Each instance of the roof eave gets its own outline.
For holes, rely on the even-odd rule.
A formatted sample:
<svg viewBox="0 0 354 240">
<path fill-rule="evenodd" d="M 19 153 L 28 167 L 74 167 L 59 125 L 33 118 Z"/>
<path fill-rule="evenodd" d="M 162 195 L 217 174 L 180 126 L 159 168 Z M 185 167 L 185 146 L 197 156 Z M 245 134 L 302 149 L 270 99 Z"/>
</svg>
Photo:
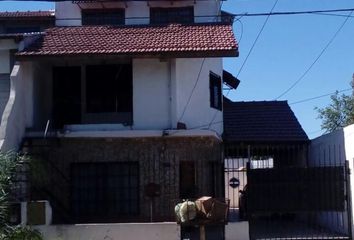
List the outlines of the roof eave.
<svg viewBox="0 0 354 240">
<path fill-rule="evenodd" d="M 16 55 L 16 59 L 22 61 L 36 59 L 65 57 L 68 58 L 96 57 L 119 57 L 142 58 L 199 58 L 230 57 L 238 57 L 239 55 L 238 49 L 231 49 L 229 50 L 219 50 L 197 51 L 183 51 L 161 52 L 151 52 L 139 53 L 141 52 L 133 53 L 76 53 L 54 54 L 35 54 L 37 53 L 22 54 L 20 53 Z"/>
</svg>

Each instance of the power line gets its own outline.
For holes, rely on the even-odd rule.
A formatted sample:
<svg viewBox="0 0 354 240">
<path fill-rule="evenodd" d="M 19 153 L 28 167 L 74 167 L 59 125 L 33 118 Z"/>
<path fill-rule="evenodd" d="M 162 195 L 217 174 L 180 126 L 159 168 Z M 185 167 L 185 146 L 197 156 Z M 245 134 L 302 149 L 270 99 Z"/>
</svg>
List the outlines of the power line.
<svg viewBox="0 0 354 240">
<path fill-rule="evenodd" d="M 314 15 L 322 15 L 326 16 L 339 17 L 348 17 L 348 15 L 340 14 L 326 13 L 314 13 Z M 350 18 L 354 18 L 354 16 L 349 16 Z"/>
<path fill-rule="evenodd" d="M 238 17 L 240 16 L 245 17 L 267 16 L 278 15 L 298 15 L 307 14 L 326 13 L 345 12 L 347 12 L 354 11 L 354 8 L 346 8 L 344 9 L 336 9 L 318 10 L 300 11 L 292 11 L 278 12 L 260 13 L 250 13 L 236 14 L 232 14 L 233 16 Z"/>
<path fill-rule="evenodd" d="M 270 15 L 273 11 L 277 4 L 279 0 L 276 0 L 274 4 L 269 13 L 270 13 L 267 17 L 262 26 L 258 34 L 249 51 L 243 63 L 240 68 L 239 73 L 238 71 L 237 77 L 239 76 L 243 69 L 246 63 L 254 48 L 267 23 L 271 15 Z"/>
<path fill-rule="evenodd" d="M 186 104 L 180 117 L 178 120 L 179 123 L 183 118 L 187 108 L 190 102 L 196 88 L 200 79 L 200 77 L 206 58 L 203 58 L 203 60 L 201 64 L 201 66 L 199 70 L 198 75 L 192 90 L 190 95 L 189 96 L 189 97 Z"/>
<path fill-rule="evenodd" d="M 235 21 L 236 21 L 243 17 L 253 17 L 272 16 L 293 15 L 297 15 L 314 14 L 332 16 L 344 17 L 348 17 L 347 15 L 337 14 L 334 13 L 347 12 L 354 11 L 354 8 L 347 8 L 345 9 L 335 9 L 319 10 L 297 11 L 272 12 L 262 13 L 239 13 L 233 14 L 229 13 L 228 16 L 232 17 L 236 17 Z M 224 17 L 224 16 L 220 14 L 218 15 L 196 15 L 193 17 L 198 18 L 217 18 Z M 125 20 L 143 20 L 150 19 L 149 17 L 126 17 Z M 56 20 L 64 21 L 77 20 L 81 20 L 81 18 L 56 18 Z M 350 16 L 350 18 L 354 18 L 354 16 Z"/>
<path fill-rule="evenodd" d="M 268 15 L 265 20 L 260 30 L 247 55 L 237 75 L 237 77 L 239 76 L 243 69 L 248 59 L 252 52 L 260 37 L 267 24 L 269 19 L 271 15 Z M 210 128 L 214 121 L 216 117 L 218 112 L 215 110 L 214 116 L 209 124 L 208 128 Z M 279 0 L 276 0 L 273 5 L 269 13 L 270 14 L 272 13 L 278 3 Z M 229 94 L 231 90 L 230 88 L 226 94 L 225 96 L 227 97 Z"/>
<path fill-rule="evenodd" d="M 286 94 L 296 86 L 299 82 L 305 78 L 305 77 L 310 71 L 313 67 L 318 61 L 328 48 L 332 43 L 343 28 L 349 19 L 352 14 L 354 10 L 352 10 L 348 15 L 347 17 L 335 33 L 330 40 L 315 59 L 305 71 L 292 85 L 276 98 L 274 99 L 277 100 Z"/>
<path fill-rule="evenodd" d="M 200 79 L 200 76 L 205 62 L 206 58 L 203 58 L 201 66 L 199 70 L 198 75 L 192 90 L 185 106 L 179 119 L 178 120 L 179 123 L 183 118 L 188 106 L 190 103 L 192 97 L 197 86 Z M 223 3 L 222 1 L 218 10 L 218 14 L 221 15 L 221 10 Z M 214 20 L 217 20 L 217 16 L 216 19 Z"/>
<path fill-rule="evenodd" d="M 289 104 L 289 105 L 293 105 L 301 103 L 310 101 L 324 97 L 332 95 L 338 93 L 340 93 L 352 90 L 352 88 L 347 88 L 349 89 L 344 89 L 342 90 L 329 93 L 318 96 L 305 99 L 290 103 Z"/>
</svg>

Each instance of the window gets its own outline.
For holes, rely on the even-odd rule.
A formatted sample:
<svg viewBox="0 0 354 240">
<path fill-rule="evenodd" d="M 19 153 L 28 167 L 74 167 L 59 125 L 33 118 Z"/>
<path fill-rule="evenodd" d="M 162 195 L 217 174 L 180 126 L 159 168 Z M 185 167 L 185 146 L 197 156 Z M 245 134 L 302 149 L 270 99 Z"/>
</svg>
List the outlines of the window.
<svg viewBox="0 0 354 240">
<path fill-rule="evenodd" d="M 139 215 L 139 166 L 137 162 L 115 162 L 113 163 L 75 163 L 71 165 L 72 197 L 72 212 L 76 222 L 112 222 Z"/>
<path fill-rule="evenodd" d="M 36 32 L 40 32 L 40 27 L 38 26 L 12 26 L 14 27 L 9 27 L 5 28 L 5 33 L 9 34 L 20 33 L 27 33 Z"/>
<path fill-rule="evenodd" d="M 86 113 L 111 113 L 132 112 L 132 68 L 131 64 L 121 64 L 119 65 L 90 65 L 86 66 Z"/>
<path fill-rule="evenodd" d="M 193 7 L 181 7 L 179 8 L 150 8 L 150 20 L 151 24 L 158 24 L 177 23 L 194 23 L 194 11 Z"/>
<path fill-rule="evenodd" d="M 210 106 L 221 111 L 222 109 L 222 93 L 221 88 L 222 84 L 221 77 L 212 72 L 210 72 L 210 95 Z"/>
<path fill-rule="evenodd" d="M 124 25 L 125 23 L 125 13 L 124 9 L 103 9 L 105 10 L 99 9 L 91 9 L 89 10 L 87 9 L 82 11 L 82 25 Z"/>
</svg>

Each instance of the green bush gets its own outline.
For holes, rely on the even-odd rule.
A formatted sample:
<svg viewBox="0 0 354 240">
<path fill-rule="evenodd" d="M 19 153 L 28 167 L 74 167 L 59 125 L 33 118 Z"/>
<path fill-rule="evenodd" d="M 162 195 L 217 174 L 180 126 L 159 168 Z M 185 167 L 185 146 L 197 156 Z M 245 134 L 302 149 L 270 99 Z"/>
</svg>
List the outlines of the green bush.
<svg viewBox="0 0 354 240">
<path fill-rule="evenodd" d="M 17 168 L 25 158 L 15 153 L 9 152 L 11 153 L 0 153 L 0 240 L 41 240 L 42 238 L 41 234 L 36 230 L 31 229 L 29 226 L 24 227 L 22 226 L 10 226 L 8 223 L 9 215 L 8 217 L 9 199 L 9 195 L 11 190 L 12 180 Z"/>
</svg>

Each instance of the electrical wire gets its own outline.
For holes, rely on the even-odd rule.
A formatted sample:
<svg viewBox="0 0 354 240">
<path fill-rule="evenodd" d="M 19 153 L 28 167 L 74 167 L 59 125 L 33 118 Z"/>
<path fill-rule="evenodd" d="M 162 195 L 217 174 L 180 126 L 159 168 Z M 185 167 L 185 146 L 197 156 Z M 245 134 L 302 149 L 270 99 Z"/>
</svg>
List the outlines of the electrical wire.
<svg viewBox="0 0 354 240">
<path fill-rule="evenodd" d="M 259 32 L 258 32 L 257 36 L 250 49 L 238 73 L 237 76 L 238 77 L 242 71 L 252 52 L 258 41 L 262 33 L 266 26 L 271 15 L 268 15 L 265 20 Z M 208 128 L 210 129 L 211 125 L 213 125 L 213 123 L 217 115 L 218 111 L 215 111 L 214 115 L 210 123 L 209 124 Z M 273 5 L 269 13 L 272 13 L 275 8 L 277 5 L 279 0 L 276 0 Z M 225 96 L 227 97 L 229 94 L 231 90 L 230 88 L 226 94 Z"/>
<path fill-rule="evenodd" d="M 354 10 L 352 10 L 348 15 L 347 17 L 340 26 L 332 37 L 320 53 L 310 65 L 298 79 L 287 89 L 277 97 L 274 99 L 277 100 L 285 95 L 296 86 L 299 82 L 305 78 L 305 77 L 310 71 L 313 67 L 318 61 L 328 48 L 333 42 L 345 25 L 349 19 L 352 14 Z"/>
<path fill-rule="evenodd" d="M 200 76 L 205 62 L 206 58 L 203 58 L 201 66 L 199 70 L 197 78 L 190 94 L 186 104 L 179 119 L 178 118 L 178 122 L 181 122 L 187 109 L 196 88 L 200 79 Z M 217 15 L 215 20 L 217 21 L 218 16 L 221 16 L 221 11 L 223 3 L 221 0 L 220 6 L 218 10 L 218 15 Z"/>
<path fill-rule="evenodd" d="M 265 27 L 266 26 L 271 15 L 267 15 L 267 17 L 262 26 L 258 34 L 249 51 L 246 57 L 241 66 L 237 75 L 237 77 L 239 76 L 248 60 L 255 46 Z M 279 0 L 276 0 L 270 11 L 270 13 L 272 13 L 276 6 Z"/>
<path fill-rule="evenodd" d="M 348 17 L 347 15 L 337 14 L 335 13 L 354 11 L 354 8 L 346 8 L 344 9 L 335 9 L 319 10 L 297 11 L 274 12 L 262 13 L 245 13 L 229 14 L 230 17 L 234 17 L 237 18 L 233 21 L 236 21 L 243 17 L 258 17 L 267 16 L 298 15 L 314 14 L 321 15 L 333 16 L 344 17 Z M 223 17 L 220 15 L 202 15 L 198 16 L 193 16 L 196 18 L 209 18 L 213 17 L 216 18 Z M 133 19 L 140 20 L 149 19 L 149 17 L 127 17 L 124 19 L 129 20 L 135 20 Z M 81 18 L 55 18 L 56 20 L 65 21 L 77 20 L 81 20 Z M 350 18 L 354 18 L 354 16 L 350 16 Z"/>
<path fill-rule="evenodd" d="M 295 102 L 289 103 L 289 105 L 293 105 L 306 102 L 314 100 L 325 97 L 338 93 L 346 92 L 352 90 L 352 88 L 347 88 L 349 89 L 345 89 L 329 93 L 321 95 L 314 97 L 309 98 L 301 100 Z"/>
</svg>

